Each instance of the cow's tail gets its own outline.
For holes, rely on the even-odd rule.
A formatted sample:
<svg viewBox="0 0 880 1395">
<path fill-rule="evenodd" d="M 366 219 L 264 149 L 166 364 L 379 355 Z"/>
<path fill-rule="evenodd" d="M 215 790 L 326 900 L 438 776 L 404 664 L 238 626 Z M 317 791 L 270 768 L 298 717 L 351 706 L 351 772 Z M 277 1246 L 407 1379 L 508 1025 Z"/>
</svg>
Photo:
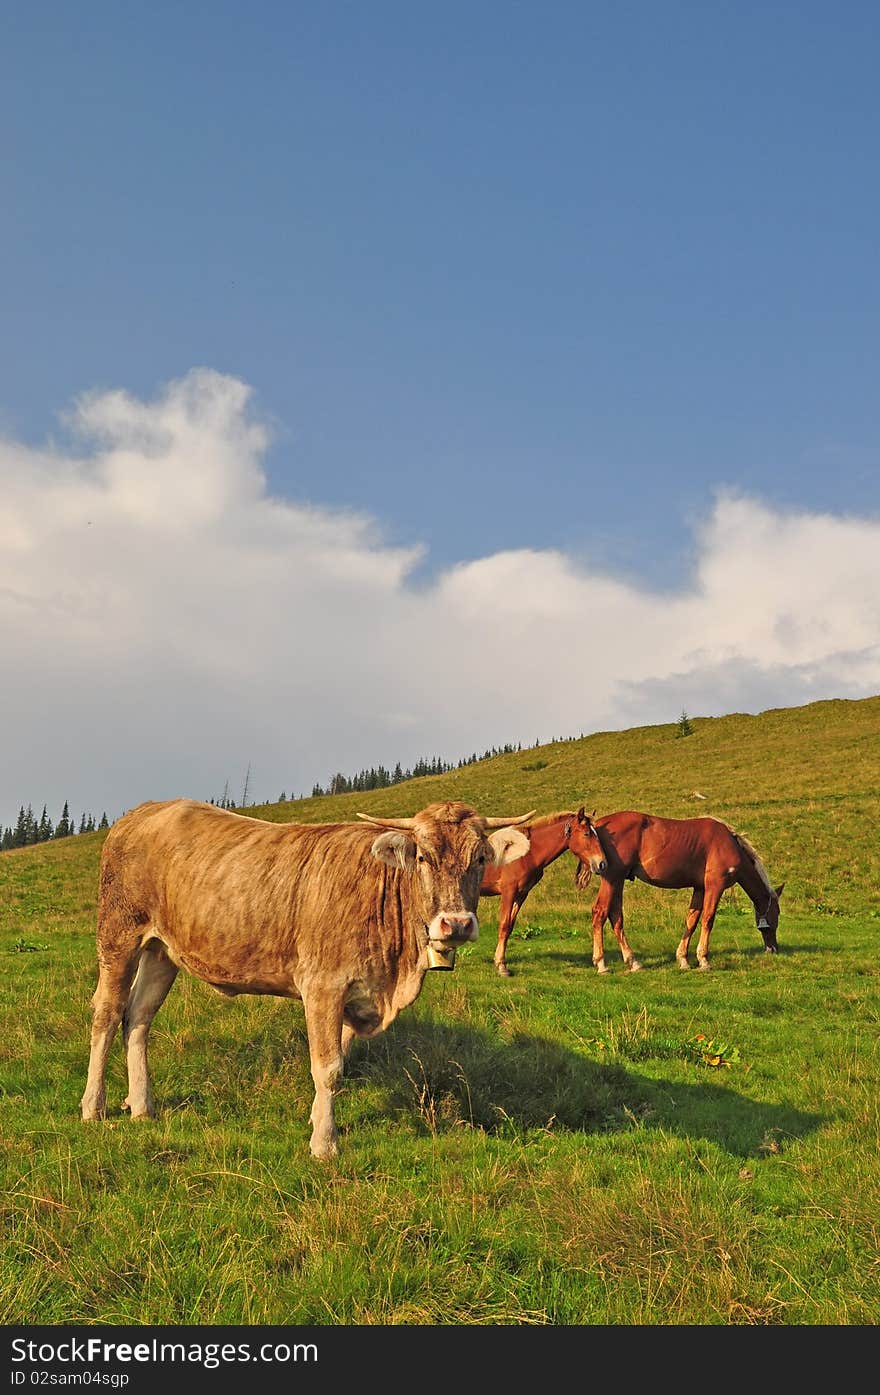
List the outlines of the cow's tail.
<svg viewBox="0 0 880 1395">
<path fill-rule="evenodd" d="M 578 890 L 584 891 L 588 886 L 592 878 L 592 867 L 587 863 L 579 860 L 575 872 L 575 885 Z"/>
</svg>

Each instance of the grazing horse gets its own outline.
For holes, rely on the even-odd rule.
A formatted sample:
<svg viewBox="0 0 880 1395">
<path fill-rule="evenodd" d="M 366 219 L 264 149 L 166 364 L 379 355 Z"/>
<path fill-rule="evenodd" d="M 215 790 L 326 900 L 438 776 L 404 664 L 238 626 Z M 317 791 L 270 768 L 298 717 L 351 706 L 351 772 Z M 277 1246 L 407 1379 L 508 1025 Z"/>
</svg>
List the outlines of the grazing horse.
<svg viewBox="0 0 880 1395">
<path fill-rule="evenodd" d="M 697 924 L 702 921 L 697 950 L 698 968 L 708 970 L 709 940 L 722 893 L 738 883 L 753 902 L 757 927 L 761 931 L 766 952 L 776 953 L 779 901 L 785 883 L 774 888 L 756 851 L 745 837 L 717 818 L 705 817 L 679 820 L 662 818 L 636 811 L 620 811 L 595 819 L 595 827 L 607 862 L 592 912 L 593 962 L 598 972 L 607 972 L 604 957 L 604 924 L 610 920 L 625 962 L 636 967 L 624 933 L 623 896 L 624 881 L 637 879 L 661 888 L 691 888 L 693 892 L 685 923 L 685 930 L 675 953 L 680 969 L 689 969 L 688 946 Z M 584 889 L 593 872 L 588 860 L 577 869 L 576 884 Z"/>
<path fill-rule="evenodd" d="M 565 851 L 570 851 L 578 858 L 580 865 L 600 874 L 605 872 L 605 857 L 592 820 L 581 807 L 577 812 L 561 812 L 543 816 L 519 828 L 529 839 L 529 851 L 503 867 L 487 865 L 484 872 L 480 896 L 501 896 L 498 940 L 493 961 L 500 976 L 511 976 L 506 961 L 506 946 L 518 914 L 527 895 L 543 876 L 545 869 Z"/>
</svg>

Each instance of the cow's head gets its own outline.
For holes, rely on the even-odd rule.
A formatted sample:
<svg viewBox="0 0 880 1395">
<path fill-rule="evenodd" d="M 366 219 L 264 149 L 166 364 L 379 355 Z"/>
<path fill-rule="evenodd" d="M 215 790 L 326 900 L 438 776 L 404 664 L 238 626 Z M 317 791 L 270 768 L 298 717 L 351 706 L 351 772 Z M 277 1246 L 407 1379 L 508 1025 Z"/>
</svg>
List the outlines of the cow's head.
<svg viewBox="0 0 880 1395">
<path fill-rule="evenodd" d="M 485 867 L 513 861 L 529 850 L 528 839 L 515 825 L 529 821 L 535 811 L 516 818 L 484 818 L 467 804 L 449 801 L 432 804 L 412 818 L 392 820 L 361 814 L 357 816 L 386 830 L 373 841 L 371 853 L 382 862 L 402 870 L 410 884 L 414 911 L 427 929 L 429 940 L 453 945 L 476 940 L 479 931 L 476 913 Z"/>
</svg>

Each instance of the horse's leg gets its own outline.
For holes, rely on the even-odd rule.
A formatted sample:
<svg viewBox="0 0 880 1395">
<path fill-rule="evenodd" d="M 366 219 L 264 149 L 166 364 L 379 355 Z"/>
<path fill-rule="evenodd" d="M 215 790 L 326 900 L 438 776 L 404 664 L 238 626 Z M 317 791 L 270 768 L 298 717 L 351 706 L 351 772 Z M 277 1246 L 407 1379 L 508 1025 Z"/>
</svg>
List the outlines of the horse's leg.
<svg viewBox="0 0 880 1395">
<path fill-rule="evenodd" d="M 706 885 L 703 904 L 701 928 L 697 949 L 698 967 L 702 970 L 708 970 L 710 966 L 708 958 L 709 941 L 719 902 L 725 888 L 723 882 Z"/>
<path fill-rule="evenodd" d="M 602 973 L 608 972 L 604 957 L 604 926 L 617 890 L 613 883 L 602 877 L 598 894 L 592 910 L 592 936 L 593 940 L 592 961 L 597 972 Z M 620 892 L 622 896 L 622 886 Z"/>
<path fill-rule="evenodd" d="M 690 906 L 686 914 L 685 931 L 676 950 L 676 958 L 680 969 L 687 970 L 691 967 L 688 961 L 689 944 L 693 933 L 699 920 L 703 905 L 704 893 L 702 888 L 695 888 L 691 899 Z"/>
<path fill-rule="evenodd" d="M 617 939 L 625 966 L 633 972 L 641 970 L 642 966 L 635 958 L 624 932 L 623 891 L 622 882 L 614 891 L 609 911 L 609 915 L 615 935 Z"/>
<path fill-rule="evenodd" d="M 517 888 L 502 891 L 497 944 L 494 957 L 495 968 L 500 976 L 509 977 L 510 973 L 506 963 L 506 948 L 509 937 L 524 899 L 524 895 L 517 895 Z"/>
</svg>

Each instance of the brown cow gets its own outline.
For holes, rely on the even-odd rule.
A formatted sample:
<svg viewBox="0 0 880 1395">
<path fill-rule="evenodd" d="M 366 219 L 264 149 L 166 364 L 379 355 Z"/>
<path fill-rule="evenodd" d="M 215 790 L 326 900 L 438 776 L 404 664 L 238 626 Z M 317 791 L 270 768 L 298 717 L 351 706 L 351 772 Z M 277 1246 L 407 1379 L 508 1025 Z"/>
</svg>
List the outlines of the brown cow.
<svg viewBox="0 0 880 1395">
<path fill-rule="evenodd" d="M 134 1119 L 154 1113 L 146 1050 L 150 1025 L 181 967 L 228 996 L 248 992 L 303 1000 L 315 1093 L 311 1114 L 311 1153 L 324 1160 L 338 1153 L 332 1094 L 342 1075 L 345 1054 L 355 1036 L 373 1037 L 419 996 L 429 963 L 429 942 L 454 946 L 478 938 L 476 911 L 484 866 L 521 856 L 529 843 L 513 825 L 529 819 L 485 819 L 463 802 L 438 802 L 409 819 L 387 820 L 358 815 L 369 824 L 273 824 L 191 800 L 144 803 L 116 822 L 105 840 L 101 863 L 97 941 L 99 976 L 94 996 L 89 1071 L 80 1110 L 85 1121 L 105 1117 L 105 1065 L 117 1027 L 122 1020 L 129 1072 L 126 1106 Z"/>
</svg>

